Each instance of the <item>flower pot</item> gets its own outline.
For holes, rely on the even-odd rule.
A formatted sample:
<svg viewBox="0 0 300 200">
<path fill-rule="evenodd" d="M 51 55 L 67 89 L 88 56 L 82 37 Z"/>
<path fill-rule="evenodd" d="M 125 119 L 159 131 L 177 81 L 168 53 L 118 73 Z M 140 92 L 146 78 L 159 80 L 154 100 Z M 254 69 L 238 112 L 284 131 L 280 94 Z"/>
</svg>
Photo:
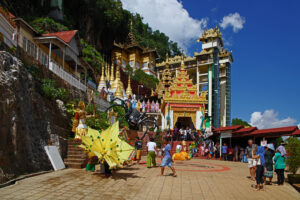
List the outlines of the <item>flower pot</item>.
<svg viewBox="0 0 300 200">
<path fill-rule="evenodd" d="M 300 174 L 288 174 L 288 180 L 290 184 L 300 184 Z"/>
</svg>

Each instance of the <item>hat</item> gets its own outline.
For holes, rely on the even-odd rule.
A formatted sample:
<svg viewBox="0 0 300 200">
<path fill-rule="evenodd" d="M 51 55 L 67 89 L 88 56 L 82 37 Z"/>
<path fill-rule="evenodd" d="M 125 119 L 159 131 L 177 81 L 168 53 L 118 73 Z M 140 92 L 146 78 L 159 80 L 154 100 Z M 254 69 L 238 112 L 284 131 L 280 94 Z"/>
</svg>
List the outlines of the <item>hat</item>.
<svg viewBox="0 0 300 200">
<path fill-rule="evenodd" d="M 274 145 L 271 143 L 272 144 L 267 144 L 267 146 L 266 147 L 274 151 L 275 151 Z"/>
</svg>

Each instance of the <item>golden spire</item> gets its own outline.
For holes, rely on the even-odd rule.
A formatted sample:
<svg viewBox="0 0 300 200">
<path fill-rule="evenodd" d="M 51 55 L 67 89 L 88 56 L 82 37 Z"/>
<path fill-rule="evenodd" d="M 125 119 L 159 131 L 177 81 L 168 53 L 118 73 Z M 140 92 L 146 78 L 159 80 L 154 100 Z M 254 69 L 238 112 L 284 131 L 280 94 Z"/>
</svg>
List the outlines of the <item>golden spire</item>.
<svg viewBox="0 0 300 200">
<path fill-rule="evenodd" d="M 107 65 L 107 72 L 106 77 L 107 75 L 107 80 L 110 81 L 110 67 L 111 66 Z"/>
<path fill-rule="evenodd" d="M 116 78 L 112 85 L 112 88 L 116 88 L 114 96 L 119 98 L 123 98 L 123 92 L 124 88 L 123 84 L 120 79 L 120 67 L 118 64 L 116 74 Z"/>
<path fill-rule="evenodd" d="M 169 55 L 167 51 L 166 56 L 166 69 L 169 69 Z"/>
<path fill-rule="evenodd" d="M 114 96 L 118 98 L 123 98 L 123 92 L 121 88 L 121 85 L 118 84 L 115 92 Z"/>
<path fill-rule="evenodd" d="M 112 64 L 111 69 L 110 80 L 111 84 L 115 81 L 114 74 L 114 64 Z"/>
<path fill-rule="evenodd" d="M 134 95 L 133 94 L 131 86 L 131 78 L 129 74 L 128 79 L 128 86 L 126 90 L 126 93 L 127 97 Z"/>
<path fill-rule="evenodd" d="M 111 86 L 112 89 L 116 89 L 119 84 L 120 86 L 122 91 L 123 89 L 124 91 L 124 86 L 120 79 L 120 67 L 118 64 L 116 72 L 116 77 Z"/>
<path fill-rule="evenodd" d="M 101 66 L 102 71 L 100 80 L 98 86 L 98 91 L 100 92 L 104 86 L 105 88 L 106 86 L 104 72 L 105 64 L 102 64 L 102 68 Z"/>
<path fill-rule="evenodd" d="M 107 63 L 106 61 L 104 72 L 105 76 L 105 80 L 107 80 L 107 72 L 108 66 L 107 68 Z"/>
<path fill-rule="evenodd" d="M 181 58 L 181 70 L 184 70 L 185 69 L 184 62 L 184 55 L 182 55 Z"/>
</svg>

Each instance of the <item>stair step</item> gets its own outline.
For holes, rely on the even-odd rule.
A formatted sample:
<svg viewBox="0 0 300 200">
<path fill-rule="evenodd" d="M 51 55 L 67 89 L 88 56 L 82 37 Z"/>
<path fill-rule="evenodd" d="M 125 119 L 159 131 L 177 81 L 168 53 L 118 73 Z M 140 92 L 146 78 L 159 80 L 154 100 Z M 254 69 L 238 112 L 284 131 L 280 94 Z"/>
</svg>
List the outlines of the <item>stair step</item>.
<svg viewBox="0 0 300 200">
<path fill-rule="evenodd" d="M 73 145 L 77 144 L 78 145 L 82 143 L 81 141 L 77 140 L 68 140 L 68 144 L 71 145 L 69 144 Z"/>
<path fill-rule="evenodd" d="M 68 150 L 67 154 L 69 155 L 69 154 L 73 155 L 77 155 L 80 154 L 78 155 L 83 154 L 81 155 L 86 154 L 84 151 L 72 150 Z"/>
<path fill-rule="evenodd" d="M 79 147 L 72 146 L 68 146 L 68 151 L 84 151 L 84 149 Z"/>
<path fill-rule="evenodd" d="M 87 155 L 85 154 L 74 154 L 76 155 L 72 154 L 68 154 L 67 157 L 67 158 L 71 158 L 71 159 L 75 158 L 79 158 L 86 159 Z"/>
<path fill-rule="evenodd" d="M 68 156 L 65 160 L 65 162 L 72 162 L 77 163 L 81 163 L 85 162 L 86 159 L 84 158 L 68 158 Z"/>
<path fill-rule="evenodd" d="M 85 165 L 81 163 L 68 162 L 64 162 L 67 167 L 69 168 L 73 168 L 80 169 L 85 167 Z"/>
</svg>

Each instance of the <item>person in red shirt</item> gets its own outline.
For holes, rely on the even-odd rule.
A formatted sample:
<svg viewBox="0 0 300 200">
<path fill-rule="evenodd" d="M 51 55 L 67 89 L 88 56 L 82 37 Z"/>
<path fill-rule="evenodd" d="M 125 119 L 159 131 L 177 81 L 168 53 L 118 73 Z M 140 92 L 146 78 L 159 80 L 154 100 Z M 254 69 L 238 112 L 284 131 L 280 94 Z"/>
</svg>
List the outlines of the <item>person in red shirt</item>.
<svg viewBox="0 0 300 200">
<path fill-rule="evenodd" d="M 228 150 L 228 159 L 229 161 L 233 161 L 233 159 L 234 149 L 230 146 Z"/>
</svg>

